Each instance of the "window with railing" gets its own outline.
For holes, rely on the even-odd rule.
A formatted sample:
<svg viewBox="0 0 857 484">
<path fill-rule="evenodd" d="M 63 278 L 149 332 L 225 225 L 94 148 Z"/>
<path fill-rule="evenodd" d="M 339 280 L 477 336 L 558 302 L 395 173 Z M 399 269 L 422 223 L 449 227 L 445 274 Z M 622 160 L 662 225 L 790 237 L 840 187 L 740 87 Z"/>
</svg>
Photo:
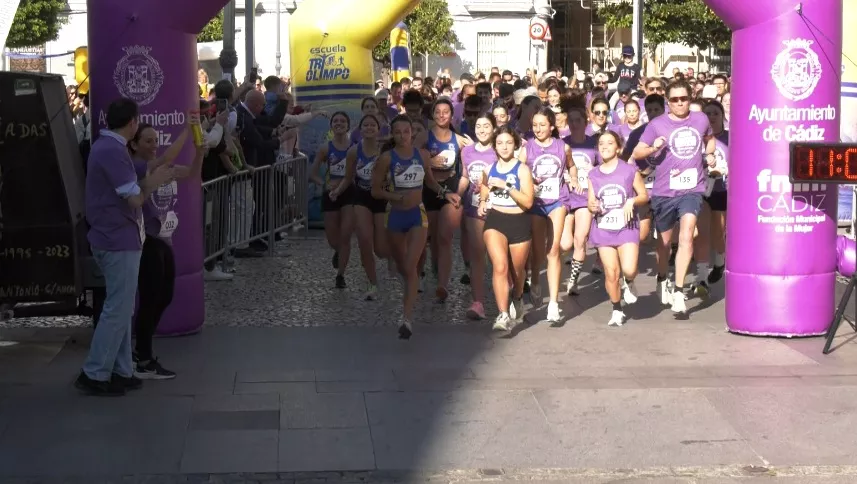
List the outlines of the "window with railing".
<svg viewBox="0 0 857 484">
<path fill-rule="evenodd" d="M 477 33 L 477 69 L 484 73 L 490 72 L 492 67 L 498 67 L 502 70 L 509 66 L 507 46 L 509 41 L 509 33 Z"/>
</svg>

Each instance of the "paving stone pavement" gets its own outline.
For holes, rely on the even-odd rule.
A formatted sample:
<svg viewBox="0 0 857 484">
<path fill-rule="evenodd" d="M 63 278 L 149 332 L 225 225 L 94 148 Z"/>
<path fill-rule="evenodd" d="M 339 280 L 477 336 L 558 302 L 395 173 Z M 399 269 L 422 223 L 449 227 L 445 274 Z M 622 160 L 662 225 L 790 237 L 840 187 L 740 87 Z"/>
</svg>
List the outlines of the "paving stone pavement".
<svg viewBox="0 0 857 484">
<path fill-rule="evenodd" d="M 157 339 L 154 348 L 166 366 L 180 373 L 174 381 L 146 382 L 143 389 L 118 400 L 80 397 L 70 385 L 86 353 L 91 332 L 85 324 L 45 327 L 26 321 L 0 326 L 0 339 L 19 343 L 0 349 L 0 482 L 127 483 L 442 483 L 525 482 L 558 483 L 857 483 L 857 442 L 851 431 L 857 424 L 857 341 L 848 326 L 840 330 L 834 354 L 821 355 L 822 340 L 737 337 L 724 331 L 722 291 L 717 288 L 708 303 L 692 300 L 690 320 L 678 320 L 658 305 L 653 296 L 654 278 L 645 274 L 638 279 L 641 300 L 629 310 L 631 321 L 624 328 L 607 328 L 608 306 L 599 279 L 586 275 L 582 297 L 561 299 L 566 322 L 554 328 L 541 322 L 538 310 L 511 335 L 491 334 L 488 322 L 472 323 L 461 319 L 469 288 L 456 282 L 448 308 L 423 300 L 413 339 L 400 342 L 390 324 L 398 313 L 395 290 L 379 303 L 359 300 L 360 267 L 349 274 L 349 290 L 333 290 L 330 254 L 318 233 L 282 243 L 276 258 L 241 261 L 235 281 L 208 284 L 208 320 L 198 336 Z"/>
</svg>

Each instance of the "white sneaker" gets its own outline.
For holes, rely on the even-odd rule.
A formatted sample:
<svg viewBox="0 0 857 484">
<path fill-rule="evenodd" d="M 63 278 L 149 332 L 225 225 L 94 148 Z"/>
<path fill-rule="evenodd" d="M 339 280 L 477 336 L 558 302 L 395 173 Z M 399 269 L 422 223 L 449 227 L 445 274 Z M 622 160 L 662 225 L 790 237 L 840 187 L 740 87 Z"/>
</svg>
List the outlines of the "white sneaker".
<svg viewBox="0 0 857 484">
<path fill-rule="evenodd" d="M 524 314 L 523 306 L 523 302 L 522 297 L 516 300 L 512 299 L 509 310 L 509 315 L 513 321 L 519 321 L 523 318 Z"/>
<path fill-rule="evenodd" d="M 548 304 L 547 315 L 547 321 L 551 323 L 556 323 L 560 322 L 561 317 L 559 307 L 557 302 L 551 302 Z"/>
<path fill-rule="evenodd" d="M 502 312 L 497 316 L 491 330 L 498 331 L 509 331 L 511 326 L 511 322 L 509 314 Z"/>
<path fill-rule="evenodd" d="M 637 301 L 636 290 L 635 286 L 634 281 L 628 283 L 623 278 L 623 299 L 626 304 L 633 304 Z"/>
<path fill-rule="evenodd" d="M 673 312 L 681 314 L 686 313 L 686 297 L 682 291 L 679 290 L 672 293 L 672 303 L 671 308 Z"/>
<path fill-rule="evenodd" d="M 232 280 L 234 276 L 231 274 L 224 272 L 219 266 L 215 266 L 213 270 L 205 272 L 204 280 L 209 281 L 223 281 Z"/>
<path fill-rule="evenodd" d="M 610 320 L 608 322 L 608 326 L 623 326 L 626 317 L 623 311 L 617 310 L 613 310 L 611 316 Z"/>
<path fill-rule="evenodd" d="M 529 291 L 531 301 L 534 308 L 540 308 L 543 304 L 542 294 L 541 290 L 540 285 L 535 285 L 531 284 L 530 287 L 530 293 Z"/>
<path fill-rule="evenodd" d="M 671 287 L 669 280 L 665 280 L 658 283 L 658 289 L 660 296 L 662 305 L 668 306 L 672 305 L 673 301 Z"/>
</svg>

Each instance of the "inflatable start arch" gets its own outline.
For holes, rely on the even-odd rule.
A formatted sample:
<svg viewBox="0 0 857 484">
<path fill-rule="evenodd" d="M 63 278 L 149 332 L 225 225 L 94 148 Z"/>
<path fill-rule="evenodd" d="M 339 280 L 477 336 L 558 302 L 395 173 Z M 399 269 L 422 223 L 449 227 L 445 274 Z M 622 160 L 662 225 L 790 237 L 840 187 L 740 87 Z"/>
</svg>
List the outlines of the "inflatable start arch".
<svg viewBox="0 0 857 484">
<path fill-rule="evenodd" d="M 196 35 L 225 4 L 227 0 L 152 0 L 140 1 L 118 0 L 88 0 L 89 47 L 88 56 L 91 89 L 90 104 L 93 120 L 92 141 L 98 138 L 98 130 L 106 127 L 105 111 L 109 103 L 120 97 L 132 98 L 141 106 L 141 121 L 152 124 L 159 133 L 161 145 L 169 145 L 185 127 L 187 111 L 198 108 Z M 292 77 L 299 100 L 324 109 L 344 109 L 356 116 L 359 111 L 359 98 L 373 93 L 371 49 L 417 4 L 419 0 L 378 0 L 370 7 L 345 0 L 308 0 L 301 3 L 290 23 Z M 204 320 L 202 215 L 201 192 L 197 183 L 179 184 L 177 197 L 163 202 L 176 212 L 179 222 L 173 237 L 177 275 L 174 298 L 158 329 L 160 334 L 183 334 L 198 331 Z M 312 152 L 328 127 L 322 122 L 302 131 L 303 148 Z M 190 165 L 195 147 L 189 142 L 175 162 Z"/>
<path fill-rule="evenodd" d="M 732 55 L 732 102 L 730 124 L 730 168 L 727 221 L 726 320 L 730 331 L 747 334 L 786 336 L 824 334 L 833 316 L 836 268 L 837 185 L 791 184 L 789 180 L 789 142 L 794 141 L 838 141 L 840 130 L 840 75 L 842 63 L 843 0 L 756 0 L 750 3 L 731 0 L 704 0 L 733 30 Z"/>
</svg>

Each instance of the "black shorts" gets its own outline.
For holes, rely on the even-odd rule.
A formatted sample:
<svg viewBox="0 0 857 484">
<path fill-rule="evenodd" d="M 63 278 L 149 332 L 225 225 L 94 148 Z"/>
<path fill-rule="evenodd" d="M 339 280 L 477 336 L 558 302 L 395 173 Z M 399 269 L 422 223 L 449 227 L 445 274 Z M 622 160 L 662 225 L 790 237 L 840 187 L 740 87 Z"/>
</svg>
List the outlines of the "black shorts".
<svg viewBox="0 0 857 484">
<path fill-rule="evenodd" d="M 707 203 L 712 211 L 725 212 L 727 211 L 727 191 L 716 191 L 712 192 L 710 196 L 705 198 L 706 203 Z"/>
<path fill-rule="evenodd" d="M 322 212 L 334 212 L 338 211 L 345 206 L 353 205 L 354 201 L 354 188 L 352 184 L 339 195 L 335 201 L 331 200 L 329 196 L 329 191 L 325 190 L 322 195 L 321 204 Z"/>
<path fill-rule="evenodd" d="M 361 189 L 355 189 L 353 201 L 355 206 L 361 206 L 366 208 L 373 214 L 385 213 L 387 208 L 387 201 L 373 198 L 370 191 Z"/>
<path fill-rule="evenodd" d="M 657 196 L 651 198 L 651 203 L 654 216 L 654 224 L 658 232 L 665 232 L 673 229 L 682 216 L 688 214 L 692 214 L 698 217 L 701 211 L 703 198 L 703 193 L 687 193 L 676 197 L 663 197 Z"/>
<path fill-rule="evenodd" d="M 443 206 L 449 203 L 446 199 L 439 199 L 436 192 L 430 188 L 424 185 L 422 195 L 423 204 L 427 212 L 440 211 L 443 207 Z M 443 181 L 439 182 L 440 185 L 447 188 L 452 193 L 457 193 L 461 176 L 459 175 L 454 175 Z"/>
<path fill-rule="evenodd" d="M 489 210 L 486 216 L 484 227 L 484 231 L 491 230 L 495 230 L 506 236 L 509 245 L 514 245 L 532 240 L 531 220 L 529 214 L 525 213 L 513 214 L 509 214 L 493 210 Z"/>
</svg>

